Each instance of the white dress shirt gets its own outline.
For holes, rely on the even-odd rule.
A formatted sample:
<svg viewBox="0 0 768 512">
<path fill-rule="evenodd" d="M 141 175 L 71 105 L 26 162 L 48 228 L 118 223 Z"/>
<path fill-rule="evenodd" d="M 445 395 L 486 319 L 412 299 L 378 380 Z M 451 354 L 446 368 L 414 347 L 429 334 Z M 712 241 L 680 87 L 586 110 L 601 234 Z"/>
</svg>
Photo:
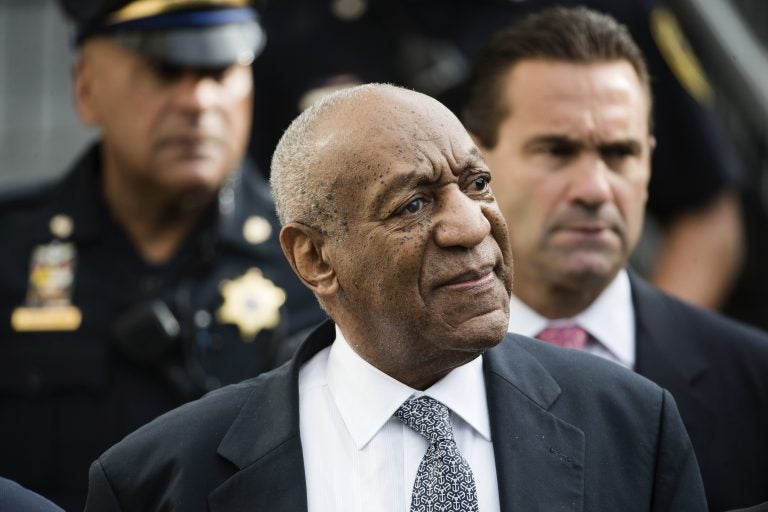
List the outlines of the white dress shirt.
<svg viewBox="0 0 768 512">
<path fill-rule="evenodd" d="M 383 373 L 363 359 L 351 348 L 337 326 L 335 343 L 317 354 L 302 367 L 299 376 L 299 393 L 300 431 L 305 469 L 309 512 L 379 512 L 409 511 L 411 494 L 418 467 L 428 447 L 427 440 L 392 416 L 402 403 L 412 396 L 428 395 L 449 407 L 455 439 L 460 450 L 474 472 L 480 512 L 499 512 L 498 488 L 481 357 L 454 370 L 424 392 L 417 391 Z"/>
<path fill-rule="evenodd" d="M 630 369 L 634 369 L 635 361 L 635 316 L 632 302 L 630 281 L 626 271 L 622 270 L 611 283 L 586 310 L 572 318 L 550 320 L 540 315 L 513 295 L 510 305 L 510 317 L 508 331 L 533 337 L 546 327 L 575 323 L 588 331 L 597 342 L 588 344 L 586 351 L 613 361 Z"/>
</svg>

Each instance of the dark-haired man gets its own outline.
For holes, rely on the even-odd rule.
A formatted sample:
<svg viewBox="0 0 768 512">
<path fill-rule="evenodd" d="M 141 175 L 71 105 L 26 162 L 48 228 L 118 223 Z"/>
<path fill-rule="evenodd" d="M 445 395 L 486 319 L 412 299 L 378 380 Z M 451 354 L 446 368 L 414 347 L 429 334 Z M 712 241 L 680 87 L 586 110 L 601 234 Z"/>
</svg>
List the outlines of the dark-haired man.
<svg viewBox="0 0 768 512">
<path fill-rule="evenodd" d="M 652 104 L 648 76 L 642 55 L 625 28 L 611 18 L 586 9 L 557 8 L 525 17 L 497 34 L 476 60 L 465 121 L 494 174 L 494 191 L 510 228 L 515 265 L 515 283 L 509 330 L 597 354 L 640 373 L 673 393 L 694 445 L 712 510 L 720 511 L 768 500 L 768 341 L 765 334 L 669 298 L 624 268 L 642 230 L 654 140 L 650 123 Z"/>
</svg>

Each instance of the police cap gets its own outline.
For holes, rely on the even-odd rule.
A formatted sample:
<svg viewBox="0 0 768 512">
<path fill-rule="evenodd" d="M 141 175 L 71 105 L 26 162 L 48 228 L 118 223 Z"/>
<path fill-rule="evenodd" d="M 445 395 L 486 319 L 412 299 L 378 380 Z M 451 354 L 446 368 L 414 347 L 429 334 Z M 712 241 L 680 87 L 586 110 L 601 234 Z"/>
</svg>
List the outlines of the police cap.
<svg viewBox="0 0 768 512">
<path fill-rule="evenodd" d="M 233 64 L 250 64 L 262 49 L 265 41 L 265 35 L 259 23 L 256 11 L 248 0 L 61 0 L 62 8 L 75 24 L 77 45 L 94 35 L 108 35 L 123 45 L 151 59 L 173 65 L 185 67 L 226 67 Z"/>
</svg>

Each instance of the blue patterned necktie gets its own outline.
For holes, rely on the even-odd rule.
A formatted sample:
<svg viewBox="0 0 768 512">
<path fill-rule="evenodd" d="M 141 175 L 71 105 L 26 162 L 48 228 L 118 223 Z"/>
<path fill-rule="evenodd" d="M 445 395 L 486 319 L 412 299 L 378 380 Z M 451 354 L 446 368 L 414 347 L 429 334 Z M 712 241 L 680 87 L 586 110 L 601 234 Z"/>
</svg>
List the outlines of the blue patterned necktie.
<svg viewBox="0 0 768 512">
<path fill-rule="evenodd" d="M 419 466 L 412 492 L 411 512 L 478 512 L 478 505 L 474 477 L 468 464 L 461 454 L 454 439 L 449 417 L 449 409 L 437 400 L 423 396 L 406 401 L 394 414 L 401 422 L 427 439 L 429 446 Z"/>
</svg>

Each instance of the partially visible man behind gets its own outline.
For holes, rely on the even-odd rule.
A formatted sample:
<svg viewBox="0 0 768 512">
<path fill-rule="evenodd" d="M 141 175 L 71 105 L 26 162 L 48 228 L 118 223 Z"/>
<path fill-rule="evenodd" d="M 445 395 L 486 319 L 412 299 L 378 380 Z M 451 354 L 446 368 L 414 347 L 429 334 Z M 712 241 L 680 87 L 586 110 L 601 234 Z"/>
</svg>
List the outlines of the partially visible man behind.
<svg viewBox="0 0 768 512">
<path fill-rule="evenodd" d="M 457 117 L 433 98 L 397 87 L 373 84 L 331 94 L 308 109 L 286 131 L 273 157 L 271 180 L 282 227 L 280 240 L 288 261 L 334 320 L 315 330 L 289 364 L 254 379 L 216 391 L 145 426 L 102 455 L 91 468 L 87 511 L 205 511 L 348 512 L 449 510 L 467 512 L 555 510 L 699 512 L 706 506 L 693 452 L 671 396 L 656 385 L 612 363 L 512 334 L 505 336 L 513 271 L 507 229 L 489 185 L 492 176 Z"/>
<path fill-rule="evenodd" d="M 515 286 L 511 306 L 509 330 L 597 354 L 648 377 L 673 394 L 696 451 L 711 509 L 717 511 L 768 501 L 768 338 L 762 333 L 668 297 L 624 268 L 641 232 L 653 147 L 649 80 L 641 53 L 624 27 L 611 18 L 586 9 L 555 8 L 525 17 L 497 34 L 477 58 L 464 119 L 494 174 L 494 192 L 510 227 L 512 251 L 515 259 Z"/>
<path fill-rule="evenodd" d="M 74 69 L 76 109 L 82 121 L 99 129 L 100 137 L 58 182 L 6 193 L 0 200 L 0 290 L 0 472 L 72 510 L 81 509 L 85 501 L 88 465 L 99 453 L 131 431 L 164 412 L 211 389 L 255 375 L 273 367 L 283 339 L 325 318 L 312 295 L 301 285 L 283 258 L 277 238 L 278 225 L 267 182 L 242 159 L 249 133 L 252 91 L 251 64 L 265 40 L 253 9 L 241 0 L 205 0 L 165 2 L 113 0 L 66 1 L 62 5 L 75 21 L 79 54 Z"/>
</svg>

